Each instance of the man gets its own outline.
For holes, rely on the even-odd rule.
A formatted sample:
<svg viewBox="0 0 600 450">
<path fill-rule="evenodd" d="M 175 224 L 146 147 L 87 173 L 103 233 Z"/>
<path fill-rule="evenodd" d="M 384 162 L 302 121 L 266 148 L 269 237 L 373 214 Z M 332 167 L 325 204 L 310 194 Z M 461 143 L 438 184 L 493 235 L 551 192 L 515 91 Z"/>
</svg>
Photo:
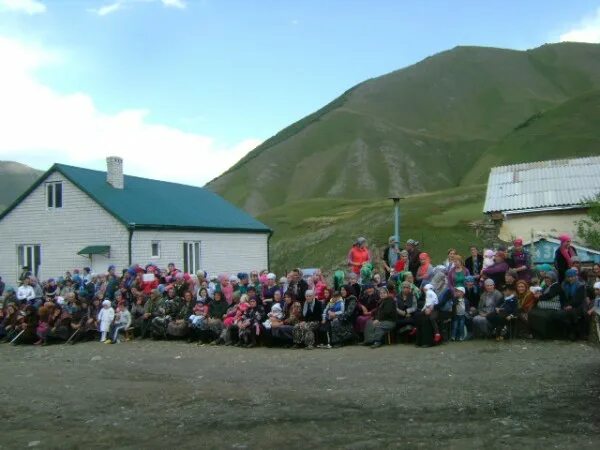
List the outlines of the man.
<svg viewBox="0 0 600 450">
<path fill-rule="evenodd" d="M 287 288 L 287 291 L 290 291 L 296 296 L 297 300 L 303 303 L 305 300 L 305 294 L 308 289 L 308 285 L 306 281 L 302 277 L 300 269 L 295 268 L 290 273 L 290 277 L 291 279 Z"/>
<path fill-rule="evenodd" d="M 408 269 L 413 275 L 416 280 L 418 268 L 420 264 L 419 255 L 422 252 L 419 248 L 419 242 L 412 239 L 408 239 L 406 243 L 405 249 L 409 255 L 409 265 Z"/>
<path fill-rule="evenodd" d="M 0 277 L 0 296 L 2 296 L 4 292 L 5 287 L 5 283 L 2 281 L 2 277 Z"/>
<path fill-rule="evenodd" d="M 470 255 L 465 261 L 465 266 L 469 272 L 475 279 L 475 280 L 479 280 L 480 273 L 483 267 L 483 257 L 480 253 L 478 247 L 474 246 L 470 246 Z"/>
<path fill-rule="evenodd" d="M 17 292 L 17 298 L 21 303 L 25 302 L 29 304 L 33 303 L 35 299 L 35 293 L 33 288 L 30 283 L 32 282 L 28 276 L 22 280 L 22 285 L 18 287 Z"/>
<path fill-rule="evenodd" d="M 394 268 L 399 257 L 399 253 L 398 242 L 395 236 L 390 236 L 388 240 L 388 246 L 385 248 L 382 259 L 383 261 L 385 272 L 385 276 L 386 280 L 388 280 Z"/>
<path fill-rule="evenodd" d="M 374 320 L 368 322 L 365 328 L 364 334 L 365 338 L 364 345 L 371 345 L 372 349 L 380 347 L 384 338 L 385 334 L 391 331 L 396 327 L 397 315 L 395 296 L 395 287 L 393 283 L 389 283 L 387 287 L 379 290 L 381 299 L 380 304 L 375 315 Z"/>
<path fill-rule="evenodd" d="M 30 277 L 32 274 L 31 270 L 29 266 L 24 266 L 21 271 L 20 275 L 19 276 L 19 282 L 22 284 L 25 279 Z"/>
<path fill-rule="evenodd" d="M 302 320 L 294 326 L 293 333 L 294 348 L 298 348 L 303 344 L 307 350 L 312 350 L 315 346 L 315 332 L 318 330 L 320 322 L 322 318 L 322 302 L 316 301 L 314 291 L 309 289 L 305 293 L 305 300 L 302 312 Z"/>
<path fill-rule="evenodd" d="M 581 335 L 580 325 L 580 321 L 583 315 L 583 309 L 585 301 L 585 285 L 578 278 L 578 274 L 576 268 L 570 268 L 565 273 L 565 280 L 562 285 L 565 298 L 561 311 L 558 316 L 558 319 L 563 326 L 565 333 L 569 339 L 574 340 Z"/>
</svg>

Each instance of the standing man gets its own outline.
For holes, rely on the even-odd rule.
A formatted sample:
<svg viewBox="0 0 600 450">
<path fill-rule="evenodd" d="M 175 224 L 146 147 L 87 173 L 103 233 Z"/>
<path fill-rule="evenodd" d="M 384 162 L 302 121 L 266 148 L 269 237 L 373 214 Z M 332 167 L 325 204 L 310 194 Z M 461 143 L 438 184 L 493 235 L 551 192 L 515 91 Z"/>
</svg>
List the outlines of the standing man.
<svg viewBox="0 0 600 450">
<path fill-rule="evenodd" d="M 394 268 L 399 257 L 399 253 L 398 242 L 395 236 L 390 236 L 388 240 L 388 245 L 385 249 L 383 255 L 383 261 L 385 272 L 385 278 L 387 282 Z"/>
<path fill-rule="evenodd" d="M 408 239 L 406 243 L 405 249 L 409 255 L 409 265 L 408 269 L 413 275 L 416 280 L 418 268 L 420 264 L 419 255 L 422 252 L 419 248 L 419 242 L 412 239 Z"/>
<path fill-rule="evenodd" d="M 481 270 L 483 269 L 483 257 L 480 253 L 478 247 L 474 246 L 470 246 L 470 256 L 466 258 L 465 262 L 465 266 L 469 272 L 471 276 L 473 276 L 477 282 L 479 279 Z"/>
</svg>

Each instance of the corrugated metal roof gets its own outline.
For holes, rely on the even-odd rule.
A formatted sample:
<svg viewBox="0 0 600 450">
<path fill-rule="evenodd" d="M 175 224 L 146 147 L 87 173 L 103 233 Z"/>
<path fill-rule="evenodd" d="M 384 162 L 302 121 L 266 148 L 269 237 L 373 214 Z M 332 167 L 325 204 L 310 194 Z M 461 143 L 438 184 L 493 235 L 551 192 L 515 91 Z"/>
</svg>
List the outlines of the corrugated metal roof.
<svg viewBox="0 0 600 450">
<path fill-rule="evenodd" d="M 544 161 L 496 167 L 491 170 L 488 182 L 484 213 L 503 211 L 510 211 L 550 207 L 579 205 L 600 192 L 600 157 L 588 157 L 582 158 Z"/>
</svg>

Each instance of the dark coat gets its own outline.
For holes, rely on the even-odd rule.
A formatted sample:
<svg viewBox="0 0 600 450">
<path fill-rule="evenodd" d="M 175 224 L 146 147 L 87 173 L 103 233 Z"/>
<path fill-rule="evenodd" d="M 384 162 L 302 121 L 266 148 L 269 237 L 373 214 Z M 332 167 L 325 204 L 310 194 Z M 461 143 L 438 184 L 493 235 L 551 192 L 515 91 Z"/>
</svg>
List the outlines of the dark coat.
<svg viewBox="0 0 600 450">
<path fill-rule="evenodd" d="M 322 318 L 323 308 L 322 304 L 319 300 L 314 300 L 312 309 L 312 313 L 307 305 L 308 305 L 307 301 L 303 307 L 303 312 L 306 307 L 307 313 L 303 316 L 303 320 L 307 322 L 320 322 Z"/>
</svg>

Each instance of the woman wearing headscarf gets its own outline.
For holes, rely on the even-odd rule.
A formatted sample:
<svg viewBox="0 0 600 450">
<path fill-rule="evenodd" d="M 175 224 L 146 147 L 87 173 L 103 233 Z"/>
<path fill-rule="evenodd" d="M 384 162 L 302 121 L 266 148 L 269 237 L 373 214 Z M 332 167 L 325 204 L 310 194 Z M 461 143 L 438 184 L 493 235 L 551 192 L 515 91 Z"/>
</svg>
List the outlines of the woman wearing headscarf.
<svg viewBox="0 0 600 450">
<path fill-rule="evenodd" d="M 513 248 L 509 255 L 508 262 L 510 267 L 517 272 L 517 279 L 526 281 L 528 284 L 531 280 L 531 273 L 530 269 L 531 265 L 531 259 L 529 254 L 523 245 L 523 239 L 519 238 L 514 240 L 513 244 Z"/>
<path fill-rule="evenodd" d="M 360 315 L 356 318 L 355 327 L 355 331 L 360 334 L 364 333 L 365 326 L 368 321 L 372 319 L 373 312 L 377 309 L 380 300 L 379 293 L 372 284 L 366 284 L 357 304 Z"/>
<path fill-rule="evenodd" d="M 334 347 L 340 347 L 346 343 L 356 341 L 357 337 L 354 331 L 354 324 L 359 313 L 357 297 L 353 293 L 351 285 L 346 285 L 342 287 L 340 292 L 344 302 L 344 310 L 337 320 L 331 323 L 331 345 Z"/>
<path fill-rule="evenodd" d="M 522 280 L 518 280 L 516 283 L 516 294 L 518 305 L 518 314 L 520 334 L 528 338 L 532 337 L 527 318 L 529 312 L 536 304 L 537 300 L 534 294 L 538 291 L 541 292 L 541 288 L 537 287 L 531 289 L 526 281 Z"/>
<path fill-rule="evenodd" d="M 551 337 L 557 334 L 559 326 L 559 317 L 561 309 L 565 302 L 565 295 L 561 286 L 558 282 L 558 278 L 555 272 L 550 271 L 545 273 L 545 280 L 546 286 L 538 299 L 535 307 L 531 309 L 528 315 L 528 322 L 533 335 L 542 339 Z"/>
<path fill-rule="evenodd" d="M 572 258 L 577 255 L 576 249 L 571 245 L 572 241 L 571 237 L 567 234 L 563 234 L 559 236 L 560 244 L 559 248 L 556 250 L 555 255 L 554 265 L 557 271 L 558 277 L 558 281 L 561 285 L 565 278 L 565 272 L 571 267 L 573 263 Z"/>
</svg>

